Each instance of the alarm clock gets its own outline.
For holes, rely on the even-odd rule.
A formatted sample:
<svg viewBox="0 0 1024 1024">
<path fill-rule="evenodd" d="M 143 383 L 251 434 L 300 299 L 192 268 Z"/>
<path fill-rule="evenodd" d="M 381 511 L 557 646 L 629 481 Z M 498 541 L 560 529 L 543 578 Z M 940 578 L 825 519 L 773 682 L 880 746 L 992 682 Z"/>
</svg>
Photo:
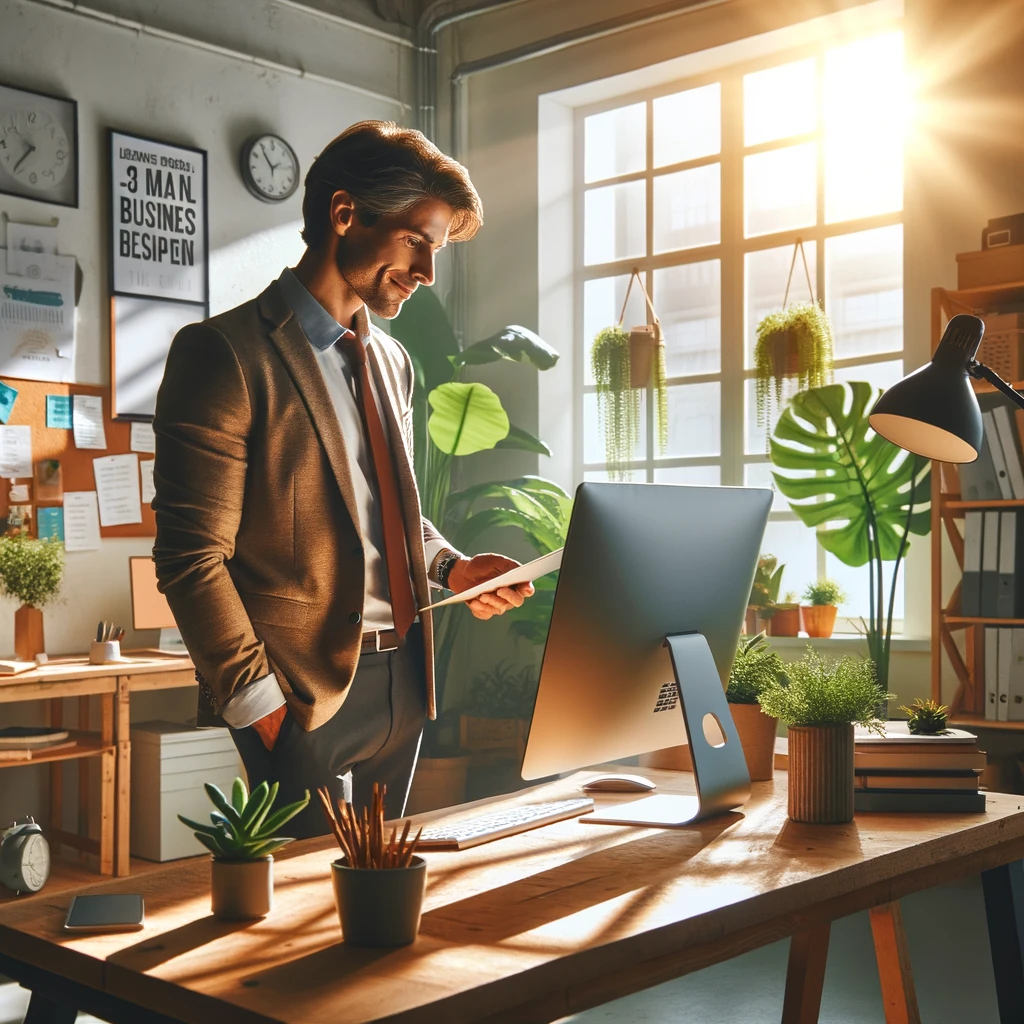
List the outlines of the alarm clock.
<svg viewBox="0 0 1024 1024">
<path fill-rule="evenodd" d="M 300 175 L 298 158 L 289 144 L 281 137 L 268 133 L 252 137 L 243 145 L 240 156 L 240 170 L 247 189 L 257 198 L 265 202 L 280 202 L 290 197 L 297 190 Z"/>
<path fill-rule="evenodd" d="M 51 868 L 50 848 L 40 826 L 30 817 L 22 822 L 13 822 L 0 835 L 0 883 L 19 894 L 23 892 L 38 892 L 48 879 Z"/>
</svg>

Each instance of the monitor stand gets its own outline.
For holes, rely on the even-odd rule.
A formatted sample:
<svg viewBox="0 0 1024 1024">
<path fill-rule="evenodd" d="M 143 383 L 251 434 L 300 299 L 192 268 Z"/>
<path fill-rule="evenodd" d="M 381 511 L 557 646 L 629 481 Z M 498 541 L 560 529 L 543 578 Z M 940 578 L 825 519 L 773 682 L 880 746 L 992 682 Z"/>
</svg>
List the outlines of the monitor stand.
<svg viewBox="0 0 1024 1024">
<path fill-rule="evenodd" d="M 188 652 L 186 648 L 180 632 L 177 628 L 161 628 L 158 649 L 160 653 L 172 655 L 184 656 L 188 656 Z"/>
<path fill-rule="evenodd" d="M 657 794 L 603 808 L 579 819 L 584 822 L 670 828 L 692 824 L 737 808 L 746 802 L 750 795 L 750 779 L 740 740 L 728 706 L 715 663 L 706 638 L 698 633 L 668 635 L 664 643 L 669 649 L 692 759 L 696 796 Z"/>
</svg>

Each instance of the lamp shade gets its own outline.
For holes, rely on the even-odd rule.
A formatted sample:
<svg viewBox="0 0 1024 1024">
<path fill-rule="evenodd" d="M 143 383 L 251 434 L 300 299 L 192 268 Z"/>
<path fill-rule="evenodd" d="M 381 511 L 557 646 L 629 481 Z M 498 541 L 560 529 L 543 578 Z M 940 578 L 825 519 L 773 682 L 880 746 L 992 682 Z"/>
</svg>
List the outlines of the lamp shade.
<svg viewBox="0 0 1024 1024">
<path fill-rule="evenodd" d="M 869 415 L 869 423 L 876 432 L 900 447 L 927 458 L 952 463 L 974 462 L 982 446 L 983 427 L 979 405 L 968 374 L 968 367 L 974 360 L 984 332 L 984 325 L 980 318 L 960 313 L 950 320 L 930 363 L 912 372 L 883 393 Z"/>
</svg>

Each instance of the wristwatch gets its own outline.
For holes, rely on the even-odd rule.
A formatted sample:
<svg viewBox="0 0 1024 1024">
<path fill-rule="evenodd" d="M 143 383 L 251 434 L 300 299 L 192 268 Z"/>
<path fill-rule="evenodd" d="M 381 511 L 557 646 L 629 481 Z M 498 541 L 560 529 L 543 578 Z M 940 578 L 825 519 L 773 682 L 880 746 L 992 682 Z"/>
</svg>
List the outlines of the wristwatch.
<svg viewBox="0 0 1024 1024">
<path fill-rule="evenodd" d="M 438 558 L 435 569 L 437 581 L 441 587 L 448 589 L 448 580 L 452 569 L 461 556 L 458 551 L 450 550 L 444 553 Z"/>
</svg>

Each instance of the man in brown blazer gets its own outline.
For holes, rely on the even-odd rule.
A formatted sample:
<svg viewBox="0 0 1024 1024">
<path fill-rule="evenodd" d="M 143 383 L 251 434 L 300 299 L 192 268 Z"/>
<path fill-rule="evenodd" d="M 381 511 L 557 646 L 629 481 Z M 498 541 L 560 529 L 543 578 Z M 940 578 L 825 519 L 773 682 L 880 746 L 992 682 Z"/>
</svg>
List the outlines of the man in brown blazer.
<svg viewBox="0 0 1024 1024">
<path fill-rule="evenodd" d="M 253 787 L 264 779 L 280 782 L 282 803 L 322 785 L 363 806 L 375 781 L 388 784 L 387 815 L 402 814 L 425 720 L 435 715 L 432 627 L 429 613 L 416 614 L 431 601 L 429 585 L 463 591 L 518 564 L 500 555 L 461 556 L 422 515 L 412 465 L 412 364 L 402 346 L 370 324 L 367 311 L 392 319 L 417 286 L 433 284 L 435 252 L 449 242 L 470 239 L 482 223 L 482 207 L 464 167 L 442 154 L 419 133 L 382 122 L 363 122 L 348 129 L 324 150 L 307 173 L 303 206 L 305 255 L 255 299 L 178 333 L 168 356 L 155 414 L 156 560 L 157 578 L 196 666 L 200 687 L 200 723 L 229 725 Z M 479 597 L 467 605 L 483 619 L 520 605 L 533 587 L 522 585 Z M 312 805 L 289 826 L 300 837 L 327 832 L 320 810 Z"/>
</svg>

